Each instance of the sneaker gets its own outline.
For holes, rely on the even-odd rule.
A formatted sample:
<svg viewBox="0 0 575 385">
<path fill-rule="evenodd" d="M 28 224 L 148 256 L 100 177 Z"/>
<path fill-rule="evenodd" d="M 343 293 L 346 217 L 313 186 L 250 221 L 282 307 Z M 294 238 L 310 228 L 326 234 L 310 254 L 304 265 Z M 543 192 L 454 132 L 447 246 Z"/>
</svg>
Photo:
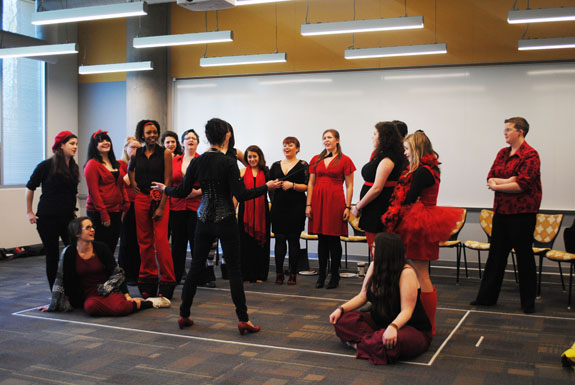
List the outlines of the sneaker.
<svg viewBox="0 0 575 385">
<path fill-rule="evenodd" d="M 150 297 L 146 300 L 152 302 L 154 308 L 166 308 L 170 307 L 171 303 L 171 301 L 164 297 Z"/>
</svg>

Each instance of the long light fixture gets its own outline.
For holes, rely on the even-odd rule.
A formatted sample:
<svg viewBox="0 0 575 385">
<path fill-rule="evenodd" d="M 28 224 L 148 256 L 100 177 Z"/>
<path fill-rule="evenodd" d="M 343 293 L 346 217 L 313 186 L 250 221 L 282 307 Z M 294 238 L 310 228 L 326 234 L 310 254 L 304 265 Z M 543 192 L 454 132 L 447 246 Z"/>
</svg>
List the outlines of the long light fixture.
<svg viewBox="0 0 575 385">
<path fill-rule="evenodd" d="M 151 61 L 146 61 L 142 62 L 135 62 L 119 63 L 99 65 L 83 65 L 79 67 L 79 75 L 99 74 L 104 73 L 127 72 L 153 70 L 153 66 Z"/>
<path fill-rule="evenodd" d="M 524 23 L 549 22 L 566 21 L 575 20 L 575 7 L 563 7 L 561 8 L 529 9 L 527 10 L 512 10 L 508 12 L 508 17 L 507 21 L 511 24 Z"/>
<path fill-rule="evenodd" d="M 147 4 L 143 1 L 141 2 L 136 2 L 97 6 L 64 9 L 58 10 L 39 12 L 35 12 L 31 17 L 31 23 L 35 25 L 40 25 L 66 23 L 91 20 L 107 19 L 147 15 Z"/>
<path fill-rule="evenodd" d="M 260 4 L 271 3 L 280 2 L 291 1 L 289 0 L 236 0 L 236 6 L 249 5 Z"/>
<path fill-rule="evenodd" d="M 301 24 L 301 35 L 306 36 L 321 35 L 338 34 L 366 32 L 424 28 L 423 16 L 414 16 L 412 17 L 384 18 L 380 19 L 360 20 L 337 22 L 324 23 L 306 24 Z"/>
<path fill-rule="evenodd" d="M 55 44 L 34 46 L 30 46 L 0 49 L 0 58 L 4 59 L 5 58 L 30 57 L 47 56 L 78 53 L 77 44 L 75 43 L 68 43 L 66 44 Z"/>
<path fill-rule="evenodd" d="M 442 54 L 448 53 L 445 42 L 440 44 L 415 45 L 409 46 L 399 46 L 375 48 L 353 49 L 349 49 L 345 50 L 345 59 L 359 59 L 383 57 L 406 56 L 419 55 Z"/>
<path fill-rule="evenodd" d="M 255 64 L 278 63 L 285 62 L 287 61 L 287 57 L 286 53 L 275 53 L 271 54 L 262 54 L 248 55 L 234 56 L 220 57 L 200 58 L 200 67 L 221 66 L 240 65 Z"/>
<path fill-rule="evenodd" d="M 575 48 L 575 37 L 562 37 L 558 38 L 553 38 L 531 39 L 527 39 L 519 40 L 518 45 L 518 50 L 533 50 L 552 49 L 556 49 Z"/>
<path fill-rule="evenodd" d="M 134 48 L 145 48 L 154 47 L 173 46 L 184 45 L 201 44 L 225 42 L 229 42 L 233 41 L 233 31 L 215 31 L 213 32 L 194 33 L 184 34 L 168 35 L 145 37 L 134 38 L 133 43 Z"/>
</svg>

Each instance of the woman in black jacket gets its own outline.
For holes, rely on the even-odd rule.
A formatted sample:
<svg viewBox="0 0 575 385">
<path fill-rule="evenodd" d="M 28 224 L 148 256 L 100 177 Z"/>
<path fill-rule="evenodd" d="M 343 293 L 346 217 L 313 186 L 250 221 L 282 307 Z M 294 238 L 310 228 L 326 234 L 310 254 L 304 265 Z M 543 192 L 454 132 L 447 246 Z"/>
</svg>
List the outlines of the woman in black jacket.
<svg viewBox="0 0 575 385">
<path fill-rule="evenodd" d="M 87 217 L 81 217 L 69 222 L 69 233 L 73 243 L 65 249 L 59 266 L 50 306 L 40 310 L 55 311 L 68 311 L 74 308 L 83 308 L 89 314 L 93 316 L 122 316 L 130 314 L 139 310 L 154 307 L 169 307 L 170 301 L 165 298 L 150 298 L 146 300 L 131 297 L 126 286 L 123 270 L 117 266 L 113 255 L 104 243 L 94 241 L 95 230 L 92 221 Z"/>
</svg>

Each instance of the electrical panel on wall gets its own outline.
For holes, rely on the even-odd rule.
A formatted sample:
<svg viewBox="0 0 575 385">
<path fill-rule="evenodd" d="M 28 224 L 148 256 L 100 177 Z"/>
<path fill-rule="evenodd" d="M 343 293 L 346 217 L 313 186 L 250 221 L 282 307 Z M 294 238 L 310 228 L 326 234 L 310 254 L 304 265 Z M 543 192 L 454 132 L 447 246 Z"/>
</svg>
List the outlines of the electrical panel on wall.
<svg viewBox="0 0 575 385">
<path fill-rule="evenodd" d="M 223 9 L 232 8 L 236 6 L 236 0 L 177 0 L 178 5 L 189 10 L 196 11 L 206 11 L 219 10 Z"/>
</svg>

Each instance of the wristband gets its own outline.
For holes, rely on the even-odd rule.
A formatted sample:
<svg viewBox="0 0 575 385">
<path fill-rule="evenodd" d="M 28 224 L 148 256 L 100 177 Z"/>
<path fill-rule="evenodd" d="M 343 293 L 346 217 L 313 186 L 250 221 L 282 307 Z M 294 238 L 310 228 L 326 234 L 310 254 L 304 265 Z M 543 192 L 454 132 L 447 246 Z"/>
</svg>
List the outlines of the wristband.
<svg viewBox="0 0 575 385">
<path fill-rule="evenodd" d="M 313 205 L 309 204 L 306 204 L 306 207 L 309 207 L 307 206 L 311 207 Z"/>
<path fill-rule="evenodd" d="M 351 206 L 346 206 L 346 210 L 347 209 L 351 210 Z"/>
<path fill-rule="evenodd" d="M 344 308 L 342 307 L 344 306 L 340 306 L 339 308 L 341 312 L 340 316 L 342 316 L 345 312 Z"/>
<path fill-rule="evenodd" d="M 389 324 L 390 327 L 394 327 L 396 330 L 396 331 L 400 331 L 399 330 L 398 326 L 394 323 L 393 322 Z"/>
<path fill-rule="evenodd" d="M 295 190 L 295 183 L 292 182 L 292 189 Z"/>
</svg>

